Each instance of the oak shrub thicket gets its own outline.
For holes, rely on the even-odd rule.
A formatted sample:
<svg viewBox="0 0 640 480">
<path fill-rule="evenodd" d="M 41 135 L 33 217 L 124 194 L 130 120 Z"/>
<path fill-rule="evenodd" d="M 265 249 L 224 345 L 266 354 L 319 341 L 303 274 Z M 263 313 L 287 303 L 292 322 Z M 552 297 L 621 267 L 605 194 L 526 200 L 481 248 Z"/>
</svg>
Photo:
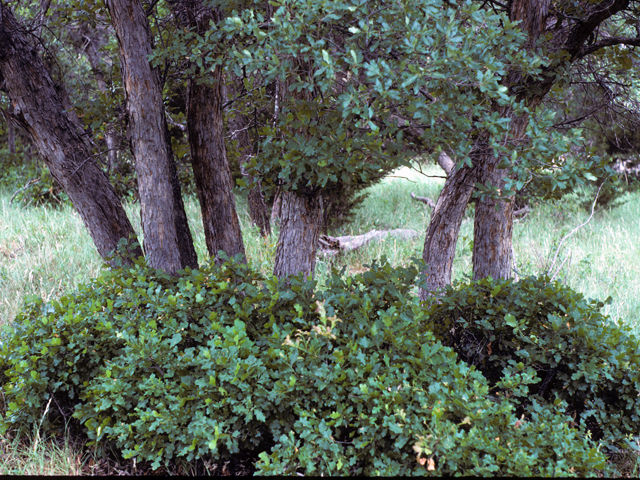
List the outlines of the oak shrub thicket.
<svg viewBox="0 0 640 480">
<path fill-rule="evenodd" d="M 638 423 L 638 341 L 626 328 L 613 325 L 599 311 L 602 304 L 585 301 L 582 296 L 545 278 L 530 278 L 517 282 L 484 281 L 448 289 L 438 304 L 422 305 L 413 293 L 422 265 L 393 269 L 384 261 L 351 278 L 336 270 L 321 290 L 314 281 L 291 277 L 286 287 L 275 278 L 265 278 L 242 262 L 228 261 L 219 267 L 211 265 L 172 278 L 139 262 L 130 267 L 106 269 L 99 277 L 77 291 L 50 303 L 31 297 L 13 323 L 2 332 L 0 348 L 1 432 L 17 432 L 39 427 L 49 430 L 67 427 L 88 436 L 99 449 L 120 451 L 124 457 L 150 462 L 154 468 L 205 459 L 224 460 L 238 453 L 255 460 L 256 472 L 264 474 L 304 474 L 569 475 L 593 475 L 606 468 L 606 451 L 624 445 Z"/>
</svg>

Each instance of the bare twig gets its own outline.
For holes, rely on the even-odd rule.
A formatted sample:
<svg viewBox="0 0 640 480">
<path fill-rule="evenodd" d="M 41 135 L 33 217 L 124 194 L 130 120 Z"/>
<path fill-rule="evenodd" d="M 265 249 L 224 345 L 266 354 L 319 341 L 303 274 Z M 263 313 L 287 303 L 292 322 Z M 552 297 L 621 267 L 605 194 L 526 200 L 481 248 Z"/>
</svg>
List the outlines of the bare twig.
<svg viewBox="0 0 640 480">
<path fill-rule="evenodd" d="M 167 122 L 168 123 L 173 126 L 179 129 L 184 133 L 187 129 L 186 125 L 176 122 L 166 110 L 165 109 L 165 114 Z"/>
<path fill-rule="evenodd" d="M 567 261 L 568 260 L 570 260 L 571 256 L 571 249 L 569 252 L 569 255 L 567 255 L 558 267 L 553 275 L 551 275 L 550 279 L 552 282 L 561 270 Z"/>
<path fill-rule="evenodd" d="M 334 254 L 343 251 L 349 251 L 359 248 L 375 239 L 382 240 L 389 235 L 402 239 L 413 239 L 420 235 L 417 231 L 409 229 L 397 229 L 386 231 L 372 230 L 364 234 L 355 236 L 330 237 L 322 234 L 319 239 L 320 250 L 325 253 L 330 254 Z"/>
<path fill-rule="evenodd" d="M 520 275 L 516 267 L 517 267 L 516 259 L 515 250 L 513 243 L 512 243 L 511 247 L 512 259 L 512 269 L 515 274 L 514 280 L 517 282 L 518 280 L 519 282 Z"/>
<path fill-rule="evenodd" d="M 31 185 L 40 181 L 41 177 L 40 177 L 29 180 L 22 188 L 21 188 L 16 191 L 15 191 L 10 200 L 10 205 L 12 205 L 12 203 L 15 197 L 20 193 L 27 189 Z"/>
</svg>

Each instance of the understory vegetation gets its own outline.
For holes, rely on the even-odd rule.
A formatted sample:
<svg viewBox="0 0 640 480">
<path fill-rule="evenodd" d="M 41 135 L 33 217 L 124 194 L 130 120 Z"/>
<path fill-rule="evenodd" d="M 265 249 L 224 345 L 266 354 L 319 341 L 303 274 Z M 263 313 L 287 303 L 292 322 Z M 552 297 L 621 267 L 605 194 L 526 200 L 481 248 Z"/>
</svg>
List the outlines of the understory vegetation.
<svg viewBox="0 0 640 480">
<path fill-rule="evenodd" d="M 640 191 L 620 194 L 616 206 L 599 209 L 590 221 L 559 245 L 564 237 L 588 219 L 589 213 L 583 204 L 594 198 L 595 190 L 576 192 L 554 202 L 532 204 L 531 212 L 514 220 L 515 265 L 520 277 L 548 273 L 587 297 L 604 300 L 611 296 L 612 301 L 603 307 L 603 313 L 637 329 L 640 316 L 640 268 L 636 261 L 640 243 L 636 232 L 640 231 Z M 68 203 L 55 208 L 25 206 L 16 200 L 10 205 L 11 191 L 0 191 L 0 324 L 8 323 L 15 317 L 26 295 L 37 295 L 47 301 L 58 297 L 97 276 L 103 263 L 79 217 Z M 334 256 L 319 253 L 316 278 L 322 287 L 332 267 L 347 267 L 347 273 L 361 273 L 366 265 L 384 255 L 393 266 L 405 265 L 410 258 L 420 256 L 424 245 L 424 232 L 432 211 L 429 207 L 411 199 L 410 193 L 436 200 L 444 181 L 440 167 L 422 166 L 422 173 L 406 168 L 398 170 L 370 189 L 363 206 L 355 212 L 353 221 L 328 234 L 333 235 L 358 235 L 374 229 L 381 230 L 404 228 L 416 230 L 420 235 L 413 240 L 397 240 L 391 237 L 381 242 L 372 242 L 359 249 Z M 237 195 L 238 210 L 248 257 L 253 267 L 265 275 L 270 275 L 278 236 L 277 226 L 269 237 L 263 239 L 250 221 L 245 198 Z M 455 280 L 470 280 L 473 242 L 473 204 L 463 220 L 453 271 Z M 185 202 L 199 259 L 202 264 L 208 258 L 197 201 L 192 195 Z M 140 231 L 139 204 L 126 203 L 125 208 L 136 230 Z M 558 251 L 554 268 L 549 270 Z M 21 188 L 17 182 L 11 189 Z"/>
<path fill-rule="evenodd" d="M 631 259 L 637 253 L 638 193 L 626 193 L 617 207 L 597 211 L 588 224 L 561 240 L 590 216 L 580 203 L 593 192 L 579 192 L 557 204 L 532 205 L 532 211 L 515 223 L 514 239 L 518 280 L 469 282 L 473 212 L 464 219 L 454 272 L 456 279 L 440 301 L 421 306 L 415 294 L 422 266 L 410 258 L 419 256 L 430 209 L 410 198 L 410 193 L 436 199 L 442 183 L 437 169 L 427 168 L 424 175 L 408 169 L 398 170 L 374 188 L 353 221 L 330 235 L 360 234 L 373 229 L 413 228 L 422 234 L 414 241 L 388 238 L 339 256 L 319 254 L 316 282 L 293 277 L 285 284 L 270 275 L 278 231 L 264 239 L 251 227 L 241 196 L 239 209 L 250 265 L 232 261 L 218 267 L 208 264 L 202 232 L 194 231 L 201 267 L 174 279 L 139 262 L 128 268 L 104 268 L 77 216 L 67 205 L 56 208 L 10 205 L 7 192 L 1 197 L 0 272 L 2 294 L 0 360 L 3 473 L 106 473 L 131 472 L 386 475 L 416 474 L 625 476 L 637 474 L 636 456 L 639 413 L 637 269 Z M 199 210 L 192 198 L 186 208 L 195 226 Z M 133 219 L 138 207 L 131 203 L 126 209 Z"/>
</svg>

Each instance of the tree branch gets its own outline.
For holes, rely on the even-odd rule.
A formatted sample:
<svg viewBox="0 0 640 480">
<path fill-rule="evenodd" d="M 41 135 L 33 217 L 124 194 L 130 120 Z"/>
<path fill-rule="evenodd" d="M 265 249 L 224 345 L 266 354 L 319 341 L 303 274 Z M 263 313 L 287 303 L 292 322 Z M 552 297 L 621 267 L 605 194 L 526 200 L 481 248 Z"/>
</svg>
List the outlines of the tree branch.
<svg viewBox="0 0 640 480">
<path fill-rule="evenodd" d="M 320 251 L 329 254 L 334 254 L 343 251 L 349 251 L 359 248 L 375 239 L 379 240 L 383 240 L 389 235 L 404 240 L 412 240 L 420 235 L 417 231 L 410 229 L 394 229 L 396 230 L 384 231 L 372 230 L 364 234 L 355 236 L 330 237 L 322 234 L 319 238 L 319 243 Z"/>
<path fill-rule="evenodd" d="M 592 205 L 591 213 L 587 220 L 573 229 L 573 230 L 563 237 L 558 245 L 555 255 L 551 264 L 547 271 L 547 275 L 551 275 L 551 273 L 555 264 L 563 243 L 572 235 L 580 229 L 589 223 L 595 212 L 595 209 L 600 192 L 601 189 L 604 184 L 603 182 L 599 187 Z M 555 277 L 564 264 L 564 261 L 552 276 L 552 278 L 556 278 Z"/>
<path fill-rule="evenodd" d="M 629 0 L 602 0 L 602 2 L 592 6 L 584 19 L 575 24 L 569 33 L 568 37 L 562 48 L 568 52 L 572 60 L 575 60 L 580 54 L 585 42 L 598 26 L 617 13 L 627 8 L 629 4 Z"/>
<path fill-rule="evenodd" d="M 582 58 L 599 50 L 606 47 L 611 46 L 623 44 L 629 46 L 640 46 L 640 37 L 613 37 L 615 38 L 610 38 L 599 41 L 585 47 L 577 54 L 576 59 Z"/>
<path fill-rule="evenodd" d="M 175 127 L 184 132 L 187 130 L 187 126 L 183 124 L 181 124 L 175 121 L 171 116 L 168 111 L 165 110 L 165 116 L 168 124 Z"/>
</svg>

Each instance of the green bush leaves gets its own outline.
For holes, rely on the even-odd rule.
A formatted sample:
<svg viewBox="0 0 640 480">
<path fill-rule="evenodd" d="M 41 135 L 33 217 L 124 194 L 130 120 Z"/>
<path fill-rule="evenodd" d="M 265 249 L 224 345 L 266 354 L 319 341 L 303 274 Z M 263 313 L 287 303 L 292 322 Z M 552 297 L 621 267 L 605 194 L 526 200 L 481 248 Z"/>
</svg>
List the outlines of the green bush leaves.
<svg viewBox="0 0 640 480">
<path fill-rule="evenodd" d="M 606 466 L 596 444 L 565 415 L 565 403 L 548 401 L 543 394 L 525 403 L 518 394 L 537 385 L 534 373 L 521 356 L 503 376 L 486 379 L 477 368 L 461 360 L 426 327 L 452 304 L 447 298 L 427 309 L 411 294 L 422 265 L 394 269 L 384 262 L 357 276 L 346 277 L 335 270 L 324 290 L 317 290 L 315 282 L 293 276 L 286 285 L 275 278 L 263 278 L 240 261 L 228 261 L 222 265 L 187 271 L 173 279 L 140 263 L 131 267 L 110 269 L 78 292 L 48 304 L 32 298 L 9 330 L 2 334 L 0 378 L 5 400 L 2 430 L 40 425 L 51 430 L 64 421 L 76 422 L 96 445 L 115 447 L 126 456 L 151 462 L 153 467 L 210 458 L 220 461 L 236 453 L 256 460 L 255 467 L 260 474 L 367 475 L 589 475 Z M 530 327 L 515 310 L 504 324 L 530 335 Z M 616 413 L 602 408 L 586 389 L 593 418 Z M 620 424 L 633 420 L 631 404 L 619 405 Z M 618 365 L 626 365 L 628 351 L 617 348 Z M 508 285 L 491 286 L 496 298 L 509 290 Z M 572 342 L 566 335 L 555 340 Z"/>
<path fill-rule="evenodd" d="M 640 405 L 638 398 L 640 391 L 640 343 L 629 327 L 616 325 L 600 313 L 603 303 L 585 299 L 582 295 L 546 277 L 529 277 L 520 281 L 487 279 L 446 289 L 439 303 L 434 303 L 429 310 L 429 320 L 425 325 L 445 344 L 451 346 L 463 360 L 479 369 L 498 393 L 512 392 L 529 412 L 532 407 L 528 399 L 534 399 L 542 404 L 566 402 L 566 411 L 585 430 L 589 430 L 594 437 L 608 445 L 625 445 L 625 440 L 639 431 Z M 530 377 L 528 386 L 513 391 L 508 383 L 519 374 Z"/>
</svg>

